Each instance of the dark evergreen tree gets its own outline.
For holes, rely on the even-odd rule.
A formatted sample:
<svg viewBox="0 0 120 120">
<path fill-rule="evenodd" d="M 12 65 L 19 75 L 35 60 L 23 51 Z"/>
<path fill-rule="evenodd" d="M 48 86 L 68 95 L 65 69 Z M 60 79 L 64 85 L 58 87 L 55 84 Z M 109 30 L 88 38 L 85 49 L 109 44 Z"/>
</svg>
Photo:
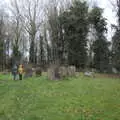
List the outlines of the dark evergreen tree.
<svg viewBox="0 0 120 120">
<path fill-rule="evenodd" d="M 93 24 L 95 31 L 96 31 L 95 36 L 95 41 L 93 43 L 94 60 L 94 67 L 101 72 L 106 71 L 108 67 L 109 61 L 109 51 L 108 46 L 109 44 L 105 36 L 105 34 L 107 31 L 106 24 L 107 26 L 106 20 L 103 16 L 103 14 L 102 16 L 103 11 L 102 9 L 98 7 L 94 7 L 91 12 L 90 11 L 89 18 L 90 24 Z"/>
<path fill-rule="evenodd" d="M 82 2 L 78 0 L 76 0 L 73 4 L 71 8 L 67 11 L 62 14 L 62 20 L 64 28 L 64 35 L 65 43 L 67 47 L 68 57 L 68 61 L 69 65 L 76 65 L 74 66 L 84 68 L 86 66 L 87 50 L 87 42 L 88 26 L 88 7 L 86 2 Z"/>
<path fill-rule="evenodd" d="M 118 21 L 118 25 L 117 26 L 113 25 L 113 26 L 115 29 L 115 33 L 112 39 L 112 62 L 114 67 L 118 69 L 116 70 L 119 70 L 120 72 L 120 0 L 116 0 L 117 15 Z"/>
</svg>

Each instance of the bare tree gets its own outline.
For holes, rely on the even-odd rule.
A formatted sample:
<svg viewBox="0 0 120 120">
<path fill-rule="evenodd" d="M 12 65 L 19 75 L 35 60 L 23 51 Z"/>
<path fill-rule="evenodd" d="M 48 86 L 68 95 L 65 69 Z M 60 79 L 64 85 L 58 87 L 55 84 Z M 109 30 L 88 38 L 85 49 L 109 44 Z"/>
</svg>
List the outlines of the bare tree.
<svg viewBox="0 0 120 120">
<path fill-rule="evenodd" d="M 11 8 L 10 6 L 11 14 L 12 14 L 11 17 L 11 22 L 12 26 L 11 27 L 13 28 L 11 28 L 13 36 L 12 44 L 13 54 L 13 62 L 20 62 L 21 53 L 20 50 L 22 38 L 23 26 L 23 20 L 21 15 L 21 11 L 22 11 L 19 4 L 20 4 L 18 0 L 12 0 L 11 3 Z"/>
<path fill-rule="evenodd" d="M 0 69 L 2 70 L 6 69 L 7 54 L 6 52 L 7 48 L 6 49 L 7 45 L 7 27 L 8 17 L 7 13 L 6 13 L 4 8 L 1 7 L 0 12 Z"/>
<path fill-rule="evenodd" d="M 0 16 L 0 52 L 1 56 L 0 57 L 1 57 L 0 62 L 2 70 L 4 69 L 4 35 L 5 37 L 4 32 L 4 21 L 3 16 Z"/>
<path fill-rule="evenodd" d="M 37 34 L 40 28 L 41 22 L 42 24 L 42 19 L 40 19 L 40 18 L 42 14 L 42 8 L 41 8 L 39 0 L 29 0 L 25 2 L 28 2 L 24 4 L 27 6 L 23 6 L 24 10 L 24 12 L 22 16 L 23 16 L 25 25 L 24 26 L 24 27 L 27 32 L 29 36 L 30 49 L 29 52 L 29 59 L 31 63 L 36 63 L 36 50 L 35 50 L 37 42 L 37 37 L 38 37 L 37 35 L 39 34 Z"/>
<path fill-rule="evenodd" d="M 51 45 L 51 62 L 53 62 L 54 63 L 59 61 L 61 64 L 63 60 L 63 53 L 64 49 L 65 45 L 64 47 L 63 36 L 63 31 L 61 23 L 59 17 L 59 15 L 65 11 L 65 10 L 69 8 L 71 4 L 71 0 L 67 1 L 69 0 L 58 0 L 60 1 L 56 0 L 50 0 L 48 1 L 49 5 L 46 6 L 45 13 L 47 21 L 47 29 L 49 32 L 49 42 Z"/>
</svg>

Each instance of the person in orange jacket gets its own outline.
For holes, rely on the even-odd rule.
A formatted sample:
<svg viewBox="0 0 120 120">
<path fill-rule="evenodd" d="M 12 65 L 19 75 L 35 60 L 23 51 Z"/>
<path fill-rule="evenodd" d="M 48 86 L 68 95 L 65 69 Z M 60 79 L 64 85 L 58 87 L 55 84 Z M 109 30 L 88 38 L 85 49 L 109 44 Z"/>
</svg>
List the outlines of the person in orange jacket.
<svg viewBox="0 0 120 120">
<path fill-rule="evenodd" d="M 24 65 L 20 64 L 18 70 L 19 76 L 19 80 L 22 80 L 22 78 L 24 71 L 23 66 Z"/>
</svg>

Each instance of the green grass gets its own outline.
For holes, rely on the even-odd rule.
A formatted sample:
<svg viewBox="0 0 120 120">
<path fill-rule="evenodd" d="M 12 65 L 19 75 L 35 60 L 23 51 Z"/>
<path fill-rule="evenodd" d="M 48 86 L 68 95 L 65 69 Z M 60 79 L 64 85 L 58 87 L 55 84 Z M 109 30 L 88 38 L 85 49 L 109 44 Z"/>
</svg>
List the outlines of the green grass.
<svg viewBox="0 0 120 120">
<path fill-rule="evenodd" d="M 44 76 L 36 78 L 35 77 L 21 81 L 13 81 L 9 75 L 8 76 L 0 75 L 0 120 L 120 120 L 120 79 L 102 78 L 88 78 L 81 75 L 77 78 L 71 78 L 61 81 L 50 81 Z"/>
</svg>

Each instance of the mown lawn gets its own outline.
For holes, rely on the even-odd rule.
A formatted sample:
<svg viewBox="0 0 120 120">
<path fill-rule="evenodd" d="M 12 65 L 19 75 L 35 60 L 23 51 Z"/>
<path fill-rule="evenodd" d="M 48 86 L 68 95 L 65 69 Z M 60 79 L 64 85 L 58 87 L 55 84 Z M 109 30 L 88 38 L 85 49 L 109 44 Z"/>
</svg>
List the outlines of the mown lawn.
<svg viewBox="0 0 120 120">
<path fill-rule="evenodd" d="M 81 75 L 77 78 L 71 78 L 61 81 L 49 81 L 45 76 L 36 78 L 35 77 L 21 81 L 13 81 L 9 75 L 7 76 L 0 75 L 0 120 L 120 120 L 120 79 L 102 78 L 88 78 Z"/>
</svg>

